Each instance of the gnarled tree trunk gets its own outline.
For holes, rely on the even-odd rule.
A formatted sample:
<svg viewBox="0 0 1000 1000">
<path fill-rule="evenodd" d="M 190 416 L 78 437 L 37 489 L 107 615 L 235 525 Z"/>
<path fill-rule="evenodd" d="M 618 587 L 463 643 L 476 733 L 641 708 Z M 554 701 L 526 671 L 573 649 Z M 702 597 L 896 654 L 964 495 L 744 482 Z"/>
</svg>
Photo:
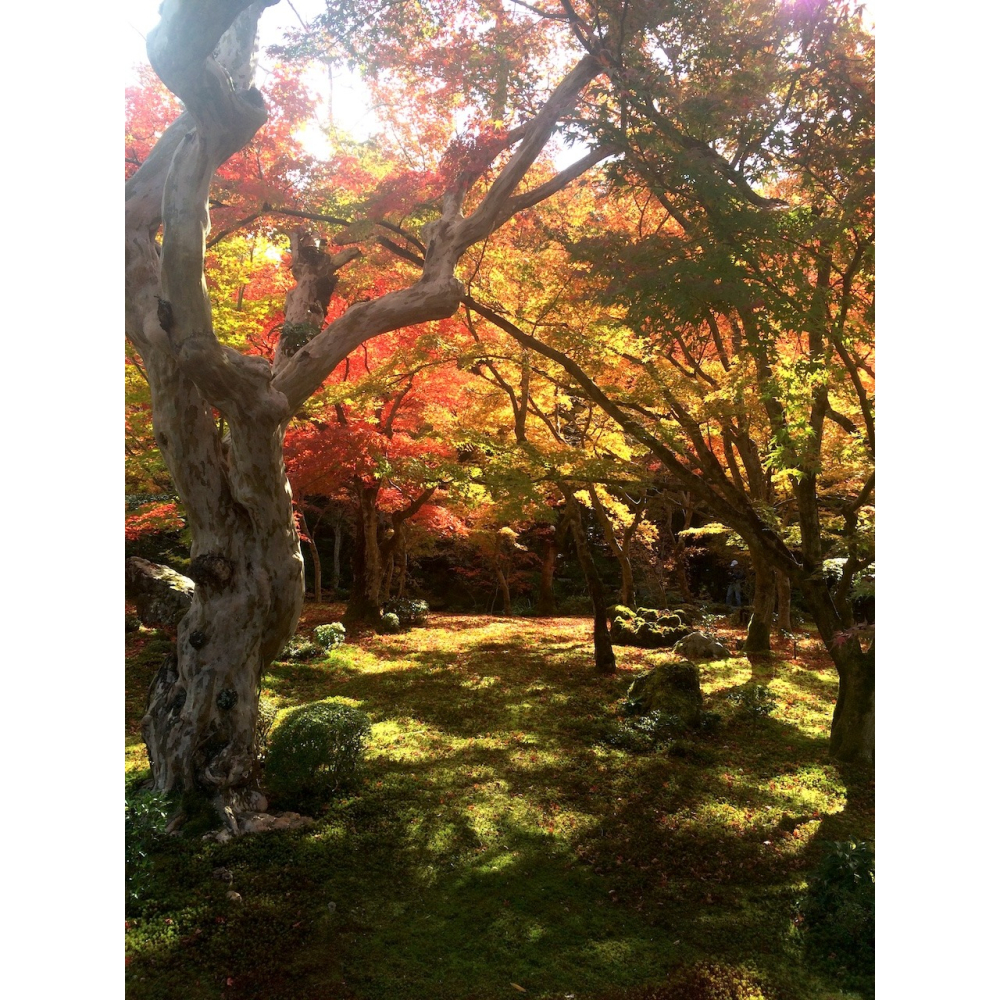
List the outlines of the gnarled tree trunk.
<svg viewBox="0 0 1000 1000">
<path fill-rule="evenodd" d="M 514 194 L 563 115 L 601 66 L 587 56 L 566 77 L 540 111 L 510 142 L 518 146 L 472 212 L 462 211 L 474 178 L 462 174 L 443 196 L 441 218 L 425 226 L 420 276 L 412 285 L 355 305 L 323 329 L 325 306 L 315 307 L 332 274 L 304 293 L 303 317 L 283 329 L 273 363 L 224 347 L 216 337 L 204 276 L 210 183 L 218 167 L 249 142 L 268 117 L 263 99 L 252 83 L 257 20 L 277 0 L 163 0 L 160 24 L 148 35 L 147 47 L 154 70 L 185 107 L 126 186 L 126 334 L 142 357 L 150 387 L 155 438 L 188 515 L 195 589 L 191 607 L 179 625 L 176 656 L 167 659 L 154 681 L 142 725 L 157 790 L 195 792 L 212 799 L 237 833 L 239 812 L 262 807 L 254 746 L 260 681 L 264 670 L 296 627 L 303 597 L 303 564 L 281 452 L 286 424 L 341 360 L 364 341 L 391 330 L 452 316 L 464 291 L 454 274 L 460 256 L 517 212 L 547 197 L 607 154 L 597 150 L 537 189 Z M 303 256 L 326 268 L 321 246 L 315 245 Z M 215 413 L 221 414 L 229 431 L 221 435 Z"/>
</svg>

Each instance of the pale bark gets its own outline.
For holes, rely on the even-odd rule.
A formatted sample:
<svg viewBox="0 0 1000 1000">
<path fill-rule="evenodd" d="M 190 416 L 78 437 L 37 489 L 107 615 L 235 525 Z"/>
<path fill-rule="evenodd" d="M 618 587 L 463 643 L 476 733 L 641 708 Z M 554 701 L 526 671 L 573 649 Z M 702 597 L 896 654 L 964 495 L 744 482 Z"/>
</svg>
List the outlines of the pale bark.
<svg viewBox="0 0 1000 1000">
<path fill-rule="evenodd" d="M 126 334 L 141 355 L 150 386 L 155 438 L 187 512 L 195 590 L 191 607 L 178 628 L 177 655 L 165 662 L 152 685 L 142 726 L 157 790 L 196 791 L 212 799 L 237 833 L 239 811 L 261 808 L 254 742 L 259 688 L 264 670 L 296 627 L 303 597 L 303 564 L 282 455 L 284 428 L 301 404 L 357 345 L 383 332 L 452 315 L 463 290 L 453 273 L 460 256 L 522 207 L 541 199 L 540 189 L 515 196 L 516 189 L 563 115 L 601 67 L 589 56 L 573 69 L 535 118 L 523 128 L 518 147 L 475 211 L 463 217 L 464 189 L 447 192 L 442 218 L 424 229 L 428 249 L 421 276 L 413 286 L 355 306 L 295 351 L 285 337 L 273 363 L 223 347 L 215 336 L 204 273 L 209 187 L 218 166 L 249 142 L 268 117 L 262 97 L 251 85 L 257 19 L 276 0 L 163 0 L 160 23 L 149 35 L 147 49 L 155 71 L 187 109 L 167 130 L 126 187 Z M 316 323 L 317 288 L 303 290 L 304 318 L 292 322 Z M 308 253 L 322 269 L 344 264 L 343 255 L 328 262 Z M 228 433 L 220 437 L 216 414 L 223 415 Z"/>
</svg>

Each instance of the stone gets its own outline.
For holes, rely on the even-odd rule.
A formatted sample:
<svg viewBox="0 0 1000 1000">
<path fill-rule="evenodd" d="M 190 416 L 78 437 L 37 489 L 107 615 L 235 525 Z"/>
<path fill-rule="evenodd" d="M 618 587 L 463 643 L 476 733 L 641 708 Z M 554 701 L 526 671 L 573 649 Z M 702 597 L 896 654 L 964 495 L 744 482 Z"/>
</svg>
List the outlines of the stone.
<svg viewBox="0 0 1000 1000">
<path fill-rule="evenodd" d="M 192 580 L 168 567 L 137 557 L 130 557 L 125 560 L 125 581 L 126 597 L 135 603 L 137 616 L 144 626 L 171 626 L 177 624 L 189 608 L 194 594 L 195 585 Z"/>
<path fill-rule="evenodd" d="M 242 903 L 242 896 L 237 892 L 233 890 L 229 890 L 226 894 L 226 899 L 233 903 Z"/>
<path fill-rule="evenodd" d="M 673 652 L 686 657 L 695 658 L 716 659 L 727 658 L 731 655 L 723 644 L 713 637 L 701 632 L 693 632 L 677 642 L 673 647 Z"/>
<path fill-rule="evenodd" d="M 695 726 L 700 719 L 702 707 L 699 667 L 688 661 L 662 664 L 636 678 L 626 693 L 632 713 L 645 715 L 655 710 L 668 715 L 677 716 L 686 726 Z"/>
</svg>

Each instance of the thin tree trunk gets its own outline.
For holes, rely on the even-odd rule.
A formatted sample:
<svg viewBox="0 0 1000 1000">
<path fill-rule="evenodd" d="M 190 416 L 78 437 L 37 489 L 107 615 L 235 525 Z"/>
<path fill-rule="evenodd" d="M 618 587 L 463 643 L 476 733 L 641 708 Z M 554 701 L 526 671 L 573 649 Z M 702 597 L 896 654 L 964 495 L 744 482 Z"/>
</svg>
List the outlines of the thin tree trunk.
<svg viewBox="0 0 1000 1000">
<path fill-rule="evenodd" d="M 557 547 L 553 539 L 544 538 L 539 592 L 539 596 L 536 608 L 537 614 L 541 616 L 549 616 L 555 613 L 554 579 L 557 559 Z"/>
<path fill-rule="evenodd" d="M 304 517 L 300 519 L 301 531 L 305 536 L 309 551 L 312 565 L 313 575 L 313 584 L 314 598 L 317 603 L 321 603 L 322 599 L 322 574 L 319 553 L 313 537 L 313 533 L 309 530 Z"/>
<path fill-rule="evenodd" d="M 684 537 L 674 533 L 672 526 L 668 520 L 667 529 L 671 546 L 675 581 L 684 603 L 692 603 L 695 599 L 690 587 L 686 566 L 686 549 Z M 683 508 L 684 518 L 684 530 L 690 529 L 693 521 L 694 507 L 689 503 Z"/>
<path fill-rule="evenodd" d="M 354 549 L 352 555 L 352 587 L 344 617 L 345 622 L 375 624 L 379 619 L 382 578 L 382 561 L 378 535 L 378 525 L 379 513 L 377 505 L 378 487 L 359 485 L 358 492 L 359 501 Z"/>
<path fill-rule="evenodd" d="M 392 582 L 395 570 L 395 559 L 394 554 L 390 554 L 383 573 L 383 582 L 380 591 L 380 596 L 379 601 L 380 605 L 385 603 L 391 595 Z"/>
<path fill-rule="evenodd" d="M 400 599 L 404 598 L 406 593 L 408 558 L 406 549 L 404 548 L 401 555 L 400 580 L 397 595 Z"/>
<path fill-rule="evenodd" d="M 622 580 L 619 593 L 620 603 L 630 607 L 634 605 L 634 577 L 628 550 L 631 538 L 642 516 L 642 508 L 635 515 L 630 530 L 626 530 L 624 540 L 620 543 L 615 534 L 614 527 L 597 493 L 595 486 L 591 484 L 588 489 L 595 516 L 602 529 L 606 541 L 619 564 Z"/>
<path fill-rule="evenodd" d="M 616 661 L 607 620 L 607 599 L 605 590 L 597 570 L 583 526 L 579 503 L 569 488 L 559 487 L 567 501 L 567 510 L 579 561 L 586 580 L 593 607 L 594 623 L 594 654 L 596 671 L 603 675 L 613 675 L 616 670 Z"/>
<path fill-rule="evenodd" d="M 770 651 L 770 640 L 776 597 L 776 591 L 773 568 L 758 548 L 751 545 L 750 550 L 755 572 L 755 584 L 753 610 L 747 629 L 747 638 L 744 649 L 748 653 L 764 653 Z"/>
<path fill-rule="evenodd" d="M 777 569 L 775 575 L 777 591 L 777 623 L 779 630 L 787 632 L 792 631 L 791 610 L 791 585 L 788 575 Z"/>
<path fill-rule="evenodd" d="M 332 577 L 332 586 L 335 596 L 339 592 L 341 583 L 341 557 L 343 534 L 343 524 L 339 515 L 334 528 L 334 547 Z"/>
<path fill-rule="evenodd" d="M 509 588 L 507 580 L 501 564 L 501 557 L 498 555 L 494 560 L 494 569 L 497 582 L 502 596 L 503 604 L 503 613 L 506 617 L 513 615 Z"/>
<path fill-rule="evenodd" d="M 825 581 L 807 578 L 800 583 L 804 599 L 838 671 L 839 683 L 831 730 L 830 752 L 833 757 L 847 763 L 873 763 L 875 751 L 875 643 L 865 652 L 856 636 L 840 644 L 837 640 L 837 632 L 842 625 Z"/>
</svg>

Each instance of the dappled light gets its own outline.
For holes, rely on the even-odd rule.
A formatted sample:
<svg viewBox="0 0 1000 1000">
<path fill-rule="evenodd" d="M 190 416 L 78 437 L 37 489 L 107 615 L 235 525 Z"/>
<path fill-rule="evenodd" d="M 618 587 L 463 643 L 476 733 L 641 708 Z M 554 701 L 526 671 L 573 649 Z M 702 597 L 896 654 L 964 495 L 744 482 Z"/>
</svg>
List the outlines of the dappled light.
<svg viewBox="0 0 1000 1000">
<path fill-rule="evenodd" d="M 874 33 L 858 0 L 644 3 L 609 0 L 295 0 L 169 0 L 141 28 L 147 60 L 129 73 L 125 107 L 126 981 L 131 1000 L 166 997 L 286 1000 L 492 1000 L 521 994 L 555 1000 L 869 1000 L 874 986 L 875 534 Z"/>
<path fill-rule="evenodd" d="M 150 984 L 208 976 L 224 940 L 253 928 L 281 944 L 312 991 L 332 990 L 331 981 L 365 982 L 364 996 L 505 996 L 511 981 L 542 994 L 582 993 L 657 980 L 663 969 L 707 955 L 733 966 L 749 964 L 766 977 L 794 959 L 788 930 L 821 825 L 844 812 L 845 782 L 824 749 L 831 666 L 807 671 L 776 656 L 772 663 L 778 708 L 759 724 L 729 719 L 713 734 L 680 739 L 641 753 L 616 747 L 612 736 L 625 722 L 621 707 L 632 676 L 671 655 L 650 649 L 617 677 L 603 680 L 587 668 L 586 619 L 476 622 L 464 615 L 432 615 L 427 627 L 399 636 L 370 636 L 305 664 L 275 664 L 264 678 L 264 693 L 286 707 L 329 696 L 366 712 L 374 724 L 362 785 L 334 797 L 313 828 L 222 845 L 179 842 L 157 864 L 171 888 L 131 923 L 129 954 Z M 726 693 L 751 678 L 750 662 L 739 657 L 701 665 L 706 707 L 723 709 Z M 238 912 L 228 908 L 209 874 L 221 865 L 232 871 L 244 903 Z M 262 982 L 239 950 L 222 962 L 235 978 Z M 874 815 L 865 809 L 854 814 L 852 836 L 871 836 Z M 154 668 L 140 652 L 130 659 L 129 675 L 137 682 Z M 551 658 L 549 638 L 565 648 L 560 659 Z"/>
</svg>

